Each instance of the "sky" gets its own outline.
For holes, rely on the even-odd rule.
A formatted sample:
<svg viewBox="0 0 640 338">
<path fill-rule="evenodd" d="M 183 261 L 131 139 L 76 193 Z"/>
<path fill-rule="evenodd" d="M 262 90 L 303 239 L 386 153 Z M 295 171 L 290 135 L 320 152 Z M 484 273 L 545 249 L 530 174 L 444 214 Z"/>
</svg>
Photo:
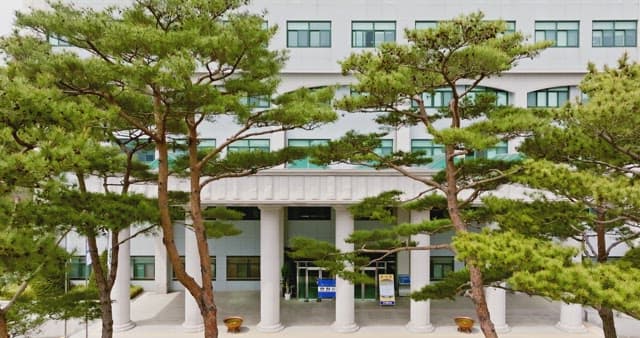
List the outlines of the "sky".
<svg viewBox="0 0 640 338">
<path fill-rule="evenodd" d="M 11 32 L 11 30 L 14 18 L 14 12 L 22 7 L 22 0 L 0 0 L 0 35 L 5 35 Z"/>
</svg>

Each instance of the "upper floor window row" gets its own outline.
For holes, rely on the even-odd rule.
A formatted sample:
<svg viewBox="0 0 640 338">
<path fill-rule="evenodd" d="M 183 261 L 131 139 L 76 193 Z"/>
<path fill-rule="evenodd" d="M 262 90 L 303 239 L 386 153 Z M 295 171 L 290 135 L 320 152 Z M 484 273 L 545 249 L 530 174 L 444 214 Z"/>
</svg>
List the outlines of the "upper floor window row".
<svg viewBox="0 0 640 338">
<path fill-rule="evenodd" d="M 439 108 L 448 106 L 453 97 L 453 91 L 449 88 L 442 88 L 436 90 L 433 94 L 429 93 L 423 93 L 422 98 L 426 108 Z M 509 96 L 508 92 L 486 87 L 477 87 L 467 94 L 467 97 L 473 99 L 477 94 L 484 93 L 491 93 L 496 96 L 496 100 L 495 104 L 499 106 L 505 106 L 509 104 Z M 415 102 L 412 102 L 412 106 L 416 107 Z M 462 90 L 466 90 L 466 86 L 465 88 Z"/>
<path fill-rule="evenodd" d="M 592 47 L 635 47 L 637 43 L 637 21 L 593 21 L 592 26 Z"/>
<path fill-rule="evenodd" d="M 538 42 L 547 40 L 553 42 L 553 47 L 579 47 L 579 21 L 535 21 L 535 41 Z"/>
<path fill-rule="evenodd" d="M 415 21 L 415 29 L 433 29 L 437 27 L 440 21 Z M 505 21 L 507 27 L 505 33 L 515 33 L 516 29 L 516 22 L 514 21 Z"/>
<path fill-rule="evenodd" d="M 352 47 L 376 47 L 385 42 L 394 42 L 396 39 L 396 25 L 395 21 L 352 21 Z"/>
<path fill-rule="evenodd" d="M 569 99 L 569 87 L 560 87 L 548 88 L 528 93 L 527 98 L 527 107 L 540 107 L 544 108 L 549 107 L 559 107 L 565 104 Z"/>
<path fill-rule="evenodd" d="M 308 47 L 331 47 L 331 21 L 287 21 L 287 47 L 293 48 Z"/>
</svg>

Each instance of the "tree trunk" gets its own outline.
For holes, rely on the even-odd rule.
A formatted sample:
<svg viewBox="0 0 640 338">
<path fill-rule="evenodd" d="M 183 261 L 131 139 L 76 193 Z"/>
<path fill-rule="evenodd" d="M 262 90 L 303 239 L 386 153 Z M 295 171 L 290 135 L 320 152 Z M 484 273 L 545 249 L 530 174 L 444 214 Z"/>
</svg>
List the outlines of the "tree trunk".
<svg viewBox="0 0 640 338">
<path fill-rule="evenodd" d="M 475 307 L 480 327 L 483 333 L 486 338 L 498 338 L 494 325 L 491 320 L 484 292 L 484 285 L 482 273 L 478 267 L 471 262 L 466 262 L 470 274 L 471 292 L 471 297 Z M 447 184 L 447 189 L 446 193 L 449 216 L 456 233 L 468 232 L 467 225 L 461 216 L 458 198 L 458 188 L 456 178 L 456 169 L 453 155 L 456 149 L 451 145 L 445 146 L 446 165 L 445 169 Z"/>
<path fill-rule="evenodd" d="M 2 311 L 0 311 L 0 338 L 9 338 L 8 325 L 6 316 L 6 312 Z"/>
<path fill-rule="evenodd" d="M 101 311 L 102 329 L 101 338 L 113 338 L 113 322 L 112 305 L 111 300 L 109 295 L 105 298 L 100 294 L 100 305 Z"/>
<path fill-rule="evenodd" d="M 471 297 L 474 303 L 476 309 L 476 313 L 481 330 L 486 338 L 497 338 L 498 336 L 495 330 L 494 324 L 491 320 L 484 292 L 484 286 L 482 273 L 478 267 L 472 264 L 468 264 L 469 274 L 470 272 L 471 290 Z"/>
<path fill-rule="evenodd" d="M 204 322 L 204 338 L 218 338 L 217 316 L 217 312 L 214 308 L 202 313 Z"/>
<path fill-rule="evenodd" d="M 611 308 L 602 307 L 598 309 L 598 310 L 602 323 L 603 332 L 605 338 L 617 338 L 617 336 L 614 319 L 613 312 Z"/>
</svg>

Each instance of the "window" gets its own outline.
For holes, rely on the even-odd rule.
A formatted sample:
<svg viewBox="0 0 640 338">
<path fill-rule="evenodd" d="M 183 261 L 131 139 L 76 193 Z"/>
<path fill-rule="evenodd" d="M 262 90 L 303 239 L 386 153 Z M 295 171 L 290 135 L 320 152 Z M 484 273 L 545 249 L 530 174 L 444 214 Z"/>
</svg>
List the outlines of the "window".
<svg viewBox="0 0 640 338">
<path fill-rule="evenodd" d="M 536 42 L 547 40 L 553 41 L 553 47 L 579 47 L 579 21 L 535 21 L 535 38 Z"/>
<path fill-rule="evenodd" d="M 228 152 L 243 151 L 260 151 L 269 152 L 270 148 L 270 139 L 247 139 L 243 140 L 239 140 L 234 142 L 228 146 Z"/>
<path fill-rule="evenodd" d="M 508 141 L 501 141 L 493 147 L 479 151 L 475 151 L 465 156 L 468 158 L 475 158 L 473 159 L 482 158 L 491 159 L 500 154 L 508 154 Z"/>
<path fill-rule="evenodd" d="M 416 21 L 415 24 L 415 29 L 433 29 L 437 27 L 438 23 L 438 21 Z"/>
<path fill-rule="evenodd" d="M 527 107 L 559 107 L 568 101 L 569 97 L 569 87 L 556 87 L 554 88 L 549 88 L 533 92 L 528 93 L 527 98 Z"/>
<path fill-rule="evenodd" d="M 242 220 L 260 220 L 260 211 L 258 207 L 252 207 L 230 206 L 226 208 L 232 210 L 234 210 L 240 212 L 244 213 L 243 214 Z"/>
<path fill-rule="evenodd" d="M 260 256 L 227 256 L 227 280 L 233 281 L 234 280 L 260 280 Z"/>
<path fill-rule="evenodd" d="M 393 140 L 389 139 L 382 139 L 379 147 L 374 150 L 375 153 L 381 156 L 384 156 L 389 155 L 394 152 L 393 151 Z"/>
<path fill-rule="evenodd" d="M 155 260 L 154 256 L 131 256 L 131 279 L 136 280 L 155 280 Z"/>
<path fill-rule="evenodd" d="M 331 207 L 287 207 L 287 220 L 331 220 Z"/>
<path fill-rule="evenodd" d="M 448 274 L 454 270 L 454 258 L 451 256 L 430 256 L 430 272 L 431 280 L 435 281 L 444 279 Z"/>
<path fill-rule="evenodd" d="M 637 21 L 593 21 L 592 26 L 592 47 L 635 47 L 637 39 Z"/>
<path fill-rule="evenodd" d="M 395 35 L 396 23 L 393 21 L 352 21 L 352 47 L 376 47 L 385 42 L 395 42 Z"/>
<path fill-rule="evenodd" d="M 71 46 L 70 43 L 63 38 L 59 36 L 54 34 L 47 35 L 47 39 L 50 45 L 54 47 L 66 47 Z"/>
<path fill-rule="evenodd" d="M 74 280 L 84 280 L 89 277 L 90 269 L 90 265 L 86 264 L 86 256 L 73 256 L 70 260 L 69 275 L 69 279 Z"/>
<path fill-rule="evenodd" d="M 118 146 L 122 145 L 126 148 L 128 152 L 133 150 L 134 148 L 138 148 L 135 153 L 135 158 L 143 163 L 147 163 L 152 162 L 156 159 L 155 152 L 155 146 L 153 143 L 149 143 L 148 140 L 122 139 L 118 139 Z"/>
<path fill-rule="evenodd" d="M 211 266 L 212 280 L 216 280 L 216 256 L 210 256 L 211 262 Z M 176 273 L 175 275 L 175 270 L 172 269 L 172 280 L 177 280 Z M 183 265 L 185 264 L 185 256 L 180 256 L 180 259 Z"/>
<path fill-rule="evenodd" d="M 423 93 L 422 98 L 424 102 L 425 108 L 440 108 L 448 106 L 453 97 L 453 91 L 449 88 L 441 88 L 435 90 L 433 94 L 427 93 Z M 496 96 L 496 100 L 495 104 L 498 106 L 505 106 L 509 104 L 509 93 L 505 91 L 495 89 L 487 87 L 480 87 L 475 88 L 466 95 L 472 99 L 479 93 L 491 93 Z M 412 100 L 412 107 L 416 108 L 418 106 L 416 102 Z M 465 86 L 462 90 L 466 90 L 469 86 Z"/>
<path fill-rule="evenodd" d="M 268 95 L 249 95 L 240 99 L 241 103 L 248 106 L 252 108 L 269 108 L 270 106 L 270 99 Z"/>
<path fill-rule="evenodd" d="M 326 145 L 329 140 L 321 139 L 310 140 L 306 139 L 292 139 L 288 141 L 288 146 L 293 147 L 308 147 L 322 145 Z M 308 155 L 307 157 L 297 160 L 292 162 L 287 165 L 288 168 L 297 169 L 321 169 L 325 167 L 317 165 L 310 162 Z"/>
<path fill-rule="evenodd" d="M 433 140 L 423 139 L 417 139 L 411 141 L 411 152 L 420 151 L 424 151 L 427 157 L 431 157 L 444 154 L 444 146 L 440 144 L 436 144 Z"/>
<path fill-rule="evenodd" d="M 331 47 L 331 21 L 287 21 L 287 47 Z"/>
<path fill-rule="evenodd" d="M 505 21 L 506 25 L 506 27 L 505 34 L 514 33 L 516 32 L 516 22 L 514 21 Z"/>
</svg>

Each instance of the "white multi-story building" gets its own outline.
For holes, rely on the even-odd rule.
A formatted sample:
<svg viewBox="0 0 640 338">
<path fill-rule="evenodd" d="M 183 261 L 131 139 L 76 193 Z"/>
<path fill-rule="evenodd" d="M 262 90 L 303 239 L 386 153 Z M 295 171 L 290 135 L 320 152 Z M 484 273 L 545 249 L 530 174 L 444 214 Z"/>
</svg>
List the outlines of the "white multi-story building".
<svg viewBox="0 0 640 338">
<path fill-rule="evenodd" d="M 484 80 L 480 86 L 496 92 L 500 102 L 521 107 L 558 107 L 568 100 L 581 96 L 577 86 L 585 73 L 588 61 L 597 65 L 612 64 L 625 52 L 634 60 L 638 57 L 637 21 L 640 14 L 640 0 L 435 0 L 431 1 L 407 0 L 256 0 L 249 6 L 257 11 L 267 9 L 265 19 L 269 26 L 278 25 L 279 29 L 269 48 L 288 49 L 290 57 L 282 73 L 281 93 L 298 88 L 350 84 L 352 78 L 342 76 L 338 62 L 348 56 L 386 41 L 406 42 L 404 28 L 423 28 L 465 13 L 483 11 L 488 20 L 499 19 L 507 21 L 510 28 L 524 33 L 530 41 L 553 40 L 556 44 L 532 60 L 523 60 L 513 69 L 500 76 Z M 412 197 L 424 190 L 423 186 L 392 171 L 374 171 L 362 168 L 341 166 L 318 168 L 306 161 L 299 161 L 246 178 L 225 180 L 209 185 L 202 193 L 204 204 L 240 207 L 246 213 L 245 220 L 237 222 L 242 235 L 209 241 L 214 264 L 216 290 L 261 290 L 261 321 L 259 327 L 266 331 L 281 329 L 279 303 L 281 266 L 289 265 L 296 291 L 294 298 L 316 298 L 316 279 L 328 276 L 308 262 L 287 260 L 285 250 L 289 239 L 300 235 L 328 241 L 347 249 L 344 239 L 352 230 L 380 227 L 381 223 L 354 219 L 345 207 L 385 190 L 396 189 L 404 191 L 406 197 Z M 158 236 L 142 236 L 135 238 L 121 250 L 123 271 L 130 272 L 131 282 L 161 292 L 182 288 L 174 281 L 164 248 Z M 461 266 L 447 250 L 436 250 L 429 252 L 399 254 L 365 272 L 374 276 L 380 273 L 393 273 L 413 291 Z M 351 128 L 363 133 L 377 131 L 377 126 L 368 115 L 343 113 L 337 122 L 311 131 L 295 130 L 250 140 L 238 146 L 255 149 L 279 149 L 288 145 L 303 146 L 338 138 Z M 354 318 L 354 299 L 376 297 L 375 286 L 354 285 L 338 280 L 336 289 L 336 330 L 349 331 L 357 328 Z M 393 129 L 384 139 L 382 146 L 388 150 L 422 149 L 432 154 L 440 151 L 423 127 Z M 181 224 L 175 224 L 176 240 L 190 272 L 198 271 L 194 236 Z M 408 328 L 415 331 L 431 331 L 428 302 L 412 302 Z M 499 328 L 507 328 L 504 318 L 504 294 L 493 289 L 492 318 Z M 224 120 L 201 131 L 202 135 L 213 143 L 226 139 L 230 129 Z M 186 294 L 185 326 L 192 329 L 202 327 L 199 310 Z M 580 310 L 569 306 L 564 309 L 560 324 L 566 328 L 579 330 L 581 326 Z M 124 329 L 130 326 L 127 302 L 116 298 L 115 328 Z M 503 143 L 490 150 L 487 155 L 516 152 L 516 143 Z M 446 104 L 448 91 L 433 94 L 430 105 L 434 109 Z M 76 256 L 73 277 L 84 279 L 84 255 Z M 75 1 L 77 5 L 101 6 L 112 4 L 125 4 L 130 1 Z M 448 242 L 450 234 L 417 238 L 424 243 Z M 82 254 L 85 250 L 82 238 L 70 238 L 68 247 Z M 399 214 L 399 219 L 414 220 L 429 217 L 428 213 Z M 156 187 L 140 186 L 136 190 L 154 196 Z M 42 6 L 42 0 L 26 1 L 26 6 Z M 127 287 L 129 279 L 119 278 L 120 289 Z M 336 95 L 349 95 L 349 88 L 341 87 Z M 427 176 L 434 168 L 415 168 Z M 156 155 L 147 152 L 145 160 L 153 161 Z M 175 189 L 184 183 L 175 180 Z M 397 285 L 402 292 L 406 285 Z"/>
</svg>

